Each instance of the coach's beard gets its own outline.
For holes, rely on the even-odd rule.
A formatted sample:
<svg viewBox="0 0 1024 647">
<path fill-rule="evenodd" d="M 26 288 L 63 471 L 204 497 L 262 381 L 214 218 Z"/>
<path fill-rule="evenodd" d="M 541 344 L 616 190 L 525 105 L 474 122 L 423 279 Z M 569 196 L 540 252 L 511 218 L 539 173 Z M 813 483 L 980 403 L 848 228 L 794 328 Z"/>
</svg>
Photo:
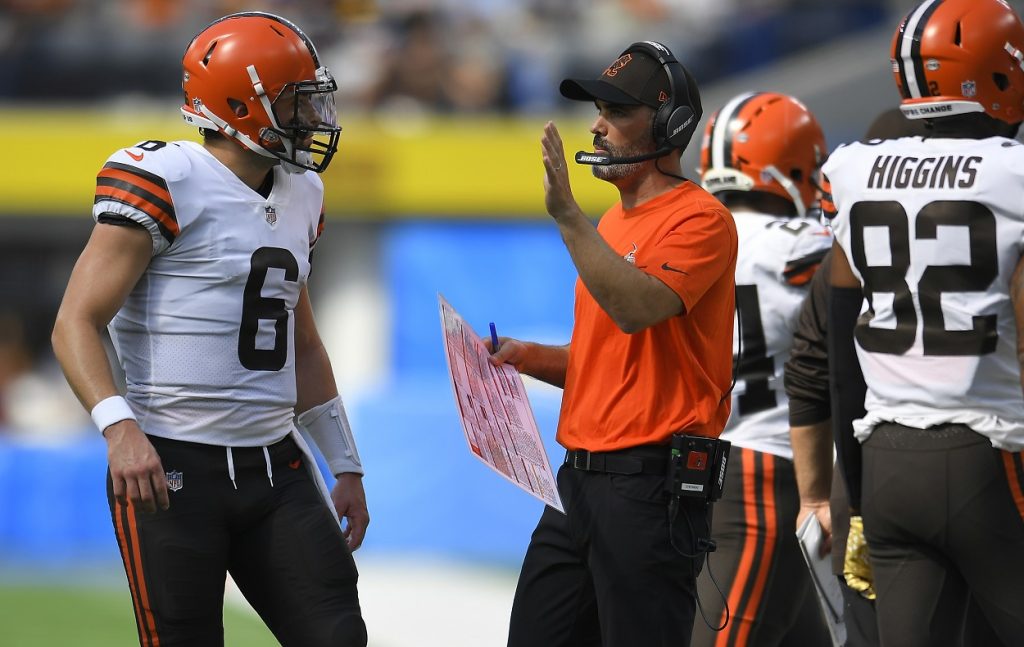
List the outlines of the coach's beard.
<svg viewBox="0 0 1024 647">
<path fill-rule="evenodd" d="M 653 139 L 649 137 L 643 142 L 629 146 L 614 146 L 606 141 L 595 137 L 594 144 L 595 150 L 604 150 L 611 158 L 628 158 L 649 153 L 655 150 Z M 614 164 L 603 166 L 592 166 L 592 175 L 597 178 L 608 181 L 617 180 L 631 176 L 638 172 L 644 161 L 639 162 Z"/>
</svg>

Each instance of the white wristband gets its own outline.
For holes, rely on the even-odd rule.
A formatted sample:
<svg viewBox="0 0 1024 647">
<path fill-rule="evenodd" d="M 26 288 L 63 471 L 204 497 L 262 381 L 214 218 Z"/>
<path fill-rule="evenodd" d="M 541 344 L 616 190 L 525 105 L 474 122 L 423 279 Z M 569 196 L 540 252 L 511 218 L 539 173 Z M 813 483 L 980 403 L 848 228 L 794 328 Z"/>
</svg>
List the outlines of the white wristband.
<svg viewBox="0 0 1024 647">
<path fill-rule="evenodd" d="M 101 432 L 111 425 L 124 420 L 137 420 L 125 399 L 119 395 L 115 395 L 107 398 L 101 401 L 92 408 L 90 414 L 94 423 Z"/>
<path fill-rule="evenodd" d="M 307 432 L 314 441 L 335 477 L 343 473 L 364 473 L 347 416 L 340 395 L 331 400 L 313 408 L 296 417 L 296 424 Z"/>
</svg>

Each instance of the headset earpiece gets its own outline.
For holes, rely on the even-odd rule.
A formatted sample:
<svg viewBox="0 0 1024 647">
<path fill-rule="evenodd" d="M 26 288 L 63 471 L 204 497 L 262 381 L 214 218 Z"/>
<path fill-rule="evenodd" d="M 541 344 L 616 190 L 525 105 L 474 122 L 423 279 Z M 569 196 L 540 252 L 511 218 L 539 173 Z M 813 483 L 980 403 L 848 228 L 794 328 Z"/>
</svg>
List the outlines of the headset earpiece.
<svg viewBox="0 0 1024 647">
<path fill-rule="evenodd" d="M 690 128 L 696 121 L 693 110 L 688 106 L 679 106 L 674 109 L 669 116 L 666 125 L 666 142 L 674 148 L 686 147 L 694 129 Z"/>
</svg>

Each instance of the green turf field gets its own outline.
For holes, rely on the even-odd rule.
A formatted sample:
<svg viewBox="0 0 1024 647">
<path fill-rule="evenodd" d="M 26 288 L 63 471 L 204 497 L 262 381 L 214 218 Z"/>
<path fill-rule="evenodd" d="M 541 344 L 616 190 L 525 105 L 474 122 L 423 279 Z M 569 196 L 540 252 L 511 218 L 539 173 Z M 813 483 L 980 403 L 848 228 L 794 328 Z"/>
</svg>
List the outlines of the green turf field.
<svg viewBox="0 0 1024 647">
<path fill-rule="evenodd" d="M 68 645 L 79 647 L 132 647 L 138 645 L 131 600 L 126 586 L 123 591 L 112 588 L 63 587 L 49 584 L 7 584 L 0 582 L 0 645 L 7 647 L 54 647 Z M 226 646 L 271 647 L 279 645 L 259 619 L 251 614 L 228 607 L 224 618 Z"/>
</svg>

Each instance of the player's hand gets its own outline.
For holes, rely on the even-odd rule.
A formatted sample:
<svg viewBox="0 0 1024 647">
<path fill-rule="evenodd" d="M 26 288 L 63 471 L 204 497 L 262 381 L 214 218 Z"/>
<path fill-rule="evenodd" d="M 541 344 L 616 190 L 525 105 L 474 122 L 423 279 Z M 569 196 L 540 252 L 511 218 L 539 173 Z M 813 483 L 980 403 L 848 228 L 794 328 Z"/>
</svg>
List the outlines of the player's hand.
<svg viewBox="0 0 1024 647">
<path fill-rule="evenodd" d="M 843 574 L 848 586 L 859 593 L 863 597 L 870 600 L 875 600 L 876 594 L 873 585 L 873 573 L 868 554 L 868 545 L 864 534 L 862 517 L 858 515 L 852 515 L 850 519 L 850 527 L 844 561 Z"/>
<path fill-rule="evenodd" d="M 819 554 L 823 557 L 831 552 L 832 546 L 832 527 L 830 509 L 828 500 L 801 500 L 800 508 L 797 515 L 796 524 L 797 530 L 801 527 L 808 516 L 813 514 L 817 518 L 822 530 L 822 540 Z"/>
<path fill-rule="evenodd" d="M 557 220 L 581 213 L 579 207 L 572 194 L 563 144 L 557 129 L 553 122 L 549 121 L 545 126 L 542 138 L 542 158 L 545 170 L 544 182 L 545 196 L 545 205 L 549 214 Z"/>
<path fill-rule="evenodd" d="M 331 494 L 333 503 L 340 519 L 344 519 L 343 533 L 351 550 L 356 551 L 362 543 L 370 520 L 367 507 L 362 480 L 362 475 L 354 473 L 344 473 L 339 476 L 332 490 Z"/>
<path fill-rule="evenodd" d="M 516 369 L 522 372 L 521 368 L 525 360 L 528 353 L 528 346 L 523 342 L 511 338 L 499 337 L 499 350 L 495 353 L 491 345 L 491 339 L 484 339 L 483 341 L 488 351 L 492 353 L 489 358 L 490 363 L 495 366 L 499 366 L 506 363 L 513 365 Z"/>
<path fill-rule="evenodd" d="M 103 433 L 108 445 L 108 459 L 114 497 L 123 505 L 129 502 L 144 513 L 154 513 L 157 509 L 166 510 L 170 507 L 166 477 L 160 458 L 152 444 L 134 420 L 122 420 L 106 428 Z"/>
</svg>

